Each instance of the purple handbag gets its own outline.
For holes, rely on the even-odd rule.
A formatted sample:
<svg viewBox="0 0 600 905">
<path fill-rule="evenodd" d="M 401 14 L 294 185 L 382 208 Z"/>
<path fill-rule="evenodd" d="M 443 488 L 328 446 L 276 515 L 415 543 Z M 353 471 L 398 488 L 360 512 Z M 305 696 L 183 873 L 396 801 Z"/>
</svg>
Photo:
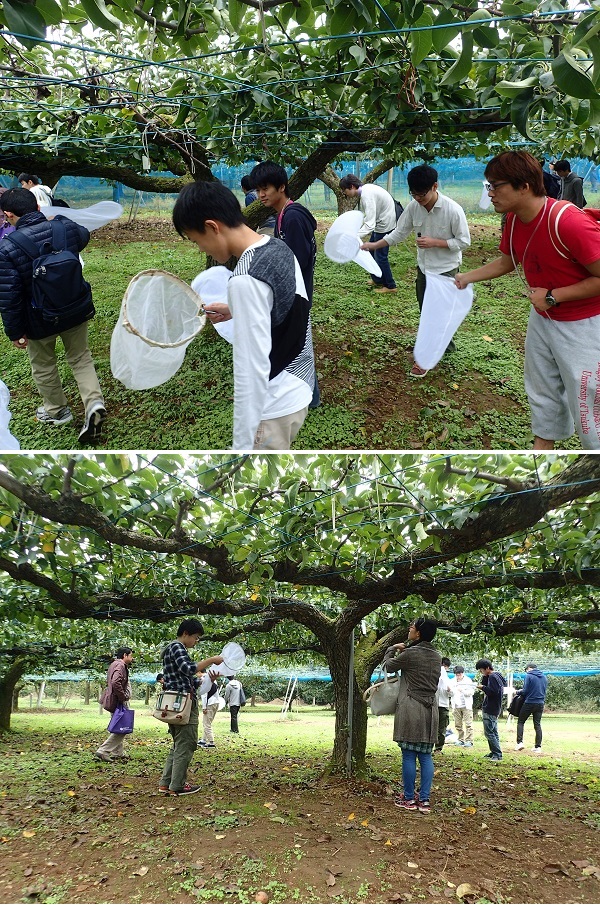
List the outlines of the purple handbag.
<svg viewBox="0 0 600 905">
<path fill-rule="evenodd" d="M 107 730 L 111 733 L 122 735 L 132 733 L 134 726 L 134 717 L 135 711 L 131 709 L 119 705 L 112 715 L 108 725 Z"/>
</svg>

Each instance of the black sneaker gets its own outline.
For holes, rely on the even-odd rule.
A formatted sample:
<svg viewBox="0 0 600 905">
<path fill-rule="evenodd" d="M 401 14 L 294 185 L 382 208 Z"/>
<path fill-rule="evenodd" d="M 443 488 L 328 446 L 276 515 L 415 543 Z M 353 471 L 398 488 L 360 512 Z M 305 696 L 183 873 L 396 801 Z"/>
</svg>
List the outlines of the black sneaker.
<svg viewBox="0 0 600 905">
<path fill-rule="evenodd" d="M 92 404 L 87 412 L 83 427 L 78 437 L 79 443 L 87 443 L 95 441 L 100 438 L 103 423 L 106 418 L 106 411 L 103 402 L 97 401 Z"/>
<path fill-rule="evenodd" d="M 169 790 L 168 794 L 171 796 L 178 796 L 191 794 L 195 794 L 201 790 L 201 785 L 193 785 L 186 783 L 182 790 L 174 791 L 176 790 Z"/>
</svg>

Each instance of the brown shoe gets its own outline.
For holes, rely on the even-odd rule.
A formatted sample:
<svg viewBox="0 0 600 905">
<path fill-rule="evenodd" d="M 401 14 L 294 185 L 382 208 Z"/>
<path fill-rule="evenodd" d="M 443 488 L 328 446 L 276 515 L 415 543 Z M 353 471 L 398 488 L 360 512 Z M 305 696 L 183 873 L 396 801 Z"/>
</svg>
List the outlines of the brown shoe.
<svg viewBox="0 0 600 905">
<path fill-rule="evenodd" d="M 379 293 L 396 293 L 398 288 L 379 287 L 375 289 L 374 288 L 374 292 Z"/>
<path fill-rule="evenodd" d="M 422 378 L 426 376 L 429 370 L 422 368 L 415 363 L 409 373 L 409 376 L 415 378 Z"/>
</svg>

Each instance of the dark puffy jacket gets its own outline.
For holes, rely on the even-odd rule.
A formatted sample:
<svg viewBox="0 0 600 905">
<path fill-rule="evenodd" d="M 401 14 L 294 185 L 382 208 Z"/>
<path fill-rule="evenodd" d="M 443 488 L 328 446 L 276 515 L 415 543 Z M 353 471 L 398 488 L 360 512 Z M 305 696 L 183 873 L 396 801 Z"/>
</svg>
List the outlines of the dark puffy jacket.
<svg viewBox="0 0 600 905">
<path fill-rule="evenodd" d="M 44 323 L 41 313 L 32 308 L 31 301 L 32 259 L 6 236 L 0 244 L 0 312 L 6 334 L 10 340 L 17 340 L 24 336 L 33 339 L 41 339 L 54 334 L 56 329 Z M 16 228 L 39 246 L 51 240 L 51 224 L 40 210 L 23 215 L 19 219 Z M 90 236 L 89 231 L 68 218 L 61 217 L 65 224 L 67 232 L 67 249 L 76 255 L 88 244 Z M 90 301 L 89 313 L 74 318 L 73 322 L 67 321 L 61 326 L 61 333 L 76 326 L 94 316 L 94 307 Z"/>
</svg>

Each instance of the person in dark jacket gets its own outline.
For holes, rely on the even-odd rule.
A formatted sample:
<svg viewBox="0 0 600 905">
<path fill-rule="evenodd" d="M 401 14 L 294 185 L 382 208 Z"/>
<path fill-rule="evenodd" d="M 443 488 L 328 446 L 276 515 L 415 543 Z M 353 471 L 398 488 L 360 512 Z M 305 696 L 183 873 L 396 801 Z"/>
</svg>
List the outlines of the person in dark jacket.
<svg viewBox="0 0 600 905">
<path fill-rule="evenodd" d="M 32 260 L 21 247 L 8 236 L 0 244 L 0 311 L 6 335 L 16 348 L 28 352 L 34 382 L 43 399 L 43 405 L 37 409 L 36 419 L 45 424 L 55 426 L 67 424 L 73 417 L 62 386 L 56 360 L 56 340 L 60 336 L 64 346 L 67 360 L 73 372 L 85 408 L 85 421 L 78 440 L 84 444 L 99 438 L 106 413 L 103 397 L 88 344 L 87 322 L 95 313 L 91 296 L 88 310 L 65 322 L 59 333 L 52 333 L 52 326 L 44 321 L 41 313 L 31 305 L 33 269 Z M 21 234 L 40 248 L 52 238 L 51 224 L 39 210 L 36 198 L 28 189 L 16 188 L 5 191 L 0 197 L 0 205 L 8 222 Z M 66 229 L 66 246 L 68 251 L 77 254 L 89 243 L 89 231 L 70 219 L 61 217 Z"/>
<path fill-rule="evenodd" d="M 121 647 L 116 651 L 115 658 L 108 669 L 107 678 L 107 686 L 100 700 L 104 709 L 113 714 L 119 705 L 126 707 L 131 695 L 131 687 L 129 677 L 129 668 L 133 661 L 133 653 L 131 647 Z M 129 760 L 128 756 L 124 751 L 124 735 L 110 732 L 108 737 L 93 755 L 96 759 L 106 762 L 111 762 L 115 760 Z"/>
<path fill-rule="evenodd" d="M 561 181 L 561 189 L 559 199 L 568 201 L 580 208 L 584 208 L 587 202 L 584 196 L 583 187 L 583 179 L 571 171 L 570 161 L 566 160 L 562 160 L 555 163 L 554 168 Z"/>
<path fill-rule="evenodd" d="M 530 663 L 525 668 L 526 674 L 522 691 L 523 702 L 518 716 L 517 729 L 517 741 L 515 750 L 520 751 L 524 749 L 523 737 L 524 725 L 529 716 L 532 715 L 535 732 L 535 742 L 534 753 L 542 754 L 542 735 L 541 720 L 544 708 L 547 686 L 547 678 L 542 671 L 537 668 L 536 664 Z"/>
<path fill-rule="evenodd" d="M 250 206 L 254 202 L 258 200 L 258 192 L 254 187 L 249 175 L 244 175 L 241 179 L 241 187 L 244 193 L 245 197 L 244 203 L 246 208 Z M 273 236 L 276 224 L 276 220 L 275 216 L 268 216 L 256 230 L 258 234 Z"/>
<path fill-rule="evenodd" d="M 395 716 L 393 738 L 402 750 L 402 770 L 403 792 L 395 797 L 395 806 L 407 810 L 430 814 L 430 794 L 434 772 L 432 752 L 437 739 L 438 723 L 437 691 L 441 670 L 442 658 L 431 643 L 436 635 L 436 623 L 423 616 L 411 622 L 408 632 L 408 643 L 399 643 L 388 648 L 384 656 L 384 668 L 389 672 L 400 671 L 399 693 Z M 416 769 L 417 758 L 421 769 L 419 794 L 415 792 Z"/>
<path fill-rule="evenodd" d="M 317 250 L 315 236 L 317 222 L 309 210 L 299 203 L 292 200 L 289 194 L 288 177 L 284 167 L 271 161 L 265 161 L 256 165 L 250 173 L 250 178 L 257 191 L 262 204 L 273 209 L 277 213 L 273 236 L 282 240 L 291 249 L 299 263 L 307 294 L 309 305 L 313 304 L 314 276 Z M 316 408 L 320 403 L 320 393 L 315 370 L 313 398 L 308 408 Z"/>
<path fill-rule="evenodd" d="M 482 673 L 482 680 L 478 687 L 484 693 L 484 700 L 482 706 L 482 718 L 484 731 L 490 750 L 484 757 L 495 763 L 502 760 L 502 753 L 497 725 L 498 718 L 502 709 L 502 702 L 503 690 L 506 685 L 506 681 L 500 673 L 494 670 L 492 663 L 489 659 L 484 658 L 477 660 L 476 669 Z"/>
</svg>

